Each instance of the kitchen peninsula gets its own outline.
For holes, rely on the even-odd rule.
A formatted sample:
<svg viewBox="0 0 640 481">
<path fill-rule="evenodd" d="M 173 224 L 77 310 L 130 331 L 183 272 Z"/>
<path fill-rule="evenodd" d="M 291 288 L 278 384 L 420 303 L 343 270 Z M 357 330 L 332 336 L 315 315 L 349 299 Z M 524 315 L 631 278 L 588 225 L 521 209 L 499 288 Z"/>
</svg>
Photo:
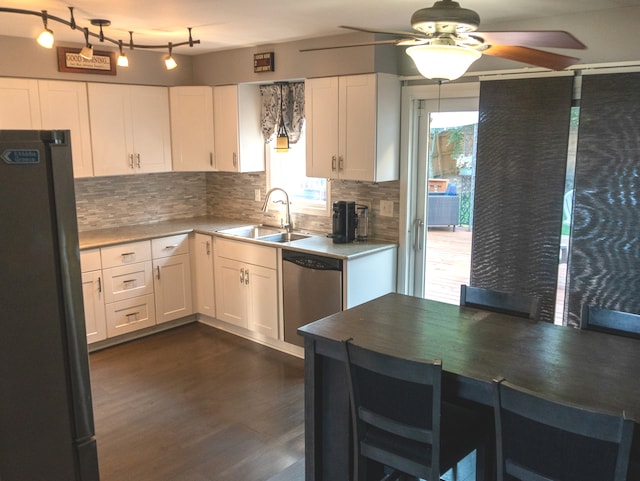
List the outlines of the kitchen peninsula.
<svg viewBox="0 0 640 481">
<path fill-rule="evenodd" d="M 301 357 L 303 350 L 284 341 L 282 307 L 283 288 L 281 266 L 283 249 L 343 260 L 343 307 L 347 308 L 395 290 L 397 244 L 374 241 L 335 244 L 325 234 L 304 231 L 304 238 L 288 242 L 253 239 L 225 233 L 228 229 L 248 225 L 237 220 L 208 216 L 202 216 L 154 223 L 79 232 L 88 334 L 90 351 L 196 320 Z M 225 299 L 223 293 L 230 284 L 234 285 L 239 280 L 259 293 L 240 291 L 239 298 Z M 254 316 L 249 312 L 253 301 L 261 303 Z M 228 267 L 229 257 L 238 258 L 239 263 Z M 105 323 L 104 335 L 93 336 Z M 232 254 L 221 254 L 223 247 L 227 250 L 230 245 Z M 100 313 L 106 310 L 106 321 L 100 320 Z M 228 306 L 241 311 L 228 313 Z"/>
</svg>

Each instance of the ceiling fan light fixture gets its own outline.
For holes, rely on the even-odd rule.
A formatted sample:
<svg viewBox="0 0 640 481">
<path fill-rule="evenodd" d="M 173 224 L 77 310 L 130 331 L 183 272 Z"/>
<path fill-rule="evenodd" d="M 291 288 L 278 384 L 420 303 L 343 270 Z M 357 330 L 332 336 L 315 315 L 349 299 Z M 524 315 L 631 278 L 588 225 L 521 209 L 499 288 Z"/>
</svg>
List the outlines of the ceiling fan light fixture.
<svg viewBox="0 0 640 481">
<path fill-rule="evenodd" d="M 477 50 L 470 48 L 452 45 L 439 45 L 423 45 L 413 46 L 406 49 L 406 53 L 411 57 L 421 75 L 427 78 L 435 80 L 454 80 L 462 76 L 468 69 L 472 63 L 480 58 L 482 54 Z"/>
</svg>

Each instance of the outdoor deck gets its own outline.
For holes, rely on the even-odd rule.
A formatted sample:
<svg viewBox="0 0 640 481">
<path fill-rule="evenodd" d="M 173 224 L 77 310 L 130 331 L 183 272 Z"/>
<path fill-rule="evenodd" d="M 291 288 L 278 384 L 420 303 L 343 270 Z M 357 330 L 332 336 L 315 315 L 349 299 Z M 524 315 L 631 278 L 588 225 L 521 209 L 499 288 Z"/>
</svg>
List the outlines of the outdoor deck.
<svg viewBox="0 0 640 481">
<path fill-rule="evenodd" d="M 453 304 L 459 304 L 460 294 L 460 284 L 469 284 L 469 278 L 471 258 L 471 250 L 472 232 L 467 231 L 465 227 L 458 227 L 454 233 L 451 228 L 432 227 L 427 230 L 427 251 L 425 289 L 425 298 Z M 558 299 L 563 300 L 564 296 L 566 268 L 566 262 L 559 265 Z M 556 323 L 562 323 L 562 303 L 556 306 Z"/>
</svg>

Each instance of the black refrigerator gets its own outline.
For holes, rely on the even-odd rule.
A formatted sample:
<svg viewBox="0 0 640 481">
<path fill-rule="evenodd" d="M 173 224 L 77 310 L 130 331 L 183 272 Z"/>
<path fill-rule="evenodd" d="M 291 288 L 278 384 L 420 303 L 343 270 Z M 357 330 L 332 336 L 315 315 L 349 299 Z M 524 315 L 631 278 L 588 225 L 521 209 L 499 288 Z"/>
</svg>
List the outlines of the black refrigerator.
<svg viewBox="0 0 640 481">
<path fill-rule="evenodd" d="M 95 439 L 84 316 L 73 175 L 69 131 L 0 131 L 0 214 L 2 247 L 0 255 L 0 481 L 99 481 L 97 451 Z"/>
</svg>

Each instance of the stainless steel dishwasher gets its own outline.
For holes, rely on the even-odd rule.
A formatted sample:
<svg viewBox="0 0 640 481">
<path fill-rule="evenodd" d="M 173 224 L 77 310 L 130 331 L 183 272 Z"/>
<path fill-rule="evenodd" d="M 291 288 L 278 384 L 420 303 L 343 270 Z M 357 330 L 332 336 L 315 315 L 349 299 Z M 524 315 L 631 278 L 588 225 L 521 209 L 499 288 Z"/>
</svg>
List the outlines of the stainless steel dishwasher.
<svg viewBox="0 0 640 481">
<path fill-rule="evenodd" d="M 297 328 L 342 310 L 342 280 L 343 260 L 283 249 L 282 253 L 283 275 L 283 297 L 284 341 L 303 347 L 303 338 L 297 334 Z"/>
</svg>

